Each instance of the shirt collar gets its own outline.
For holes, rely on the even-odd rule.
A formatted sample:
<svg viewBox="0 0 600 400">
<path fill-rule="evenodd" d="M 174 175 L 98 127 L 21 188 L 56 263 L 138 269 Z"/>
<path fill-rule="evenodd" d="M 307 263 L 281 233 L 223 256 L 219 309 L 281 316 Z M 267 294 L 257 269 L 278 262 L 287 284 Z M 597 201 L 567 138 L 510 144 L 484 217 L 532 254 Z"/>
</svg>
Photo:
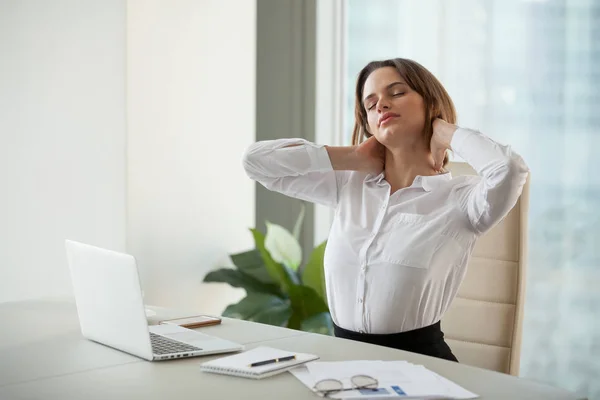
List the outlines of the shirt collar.
<svg viewBox="0 0 600 400">
<path fill-rule="evenodd" d="M 418 176 L 415 180 L 415 184 L 417 179 L 417 178 L 421 178 L 421 184 L 424 190 L 429 192 L 436 188 L 442 184 L 452 179 L 451 172 L 447 172 L 442 174 L 429 176 Z"/>
<path fill-rule="evenodd" d="M 419 175 L 415 177 L 415 179 L 410 187 L 422 187 L 425 191 L 429 192 L 436 188 L 442 184 L 452 179 L 451 172 L 447 172 L 442 174 L 429 176 L 423 176 Z M 379 184 L 383 181 L 386 173 L 382 172 L 375 176 L 371 175 L 365 180 L 375 182 Z"/>
</svg>

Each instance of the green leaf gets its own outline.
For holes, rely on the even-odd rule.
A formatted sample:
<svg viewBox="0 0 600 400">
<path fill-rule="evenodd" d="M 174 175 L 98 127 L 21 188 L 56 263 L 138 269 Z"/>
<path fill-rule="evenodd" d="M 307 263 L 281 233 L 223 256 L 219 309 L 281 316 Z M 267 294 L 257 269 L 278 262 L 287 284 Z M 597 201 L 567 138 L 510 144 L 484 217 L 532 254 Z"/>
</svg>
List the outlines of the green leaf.
<svg viewBox="0 0 600 400">
<path fill-rule="evenodd" d="M 329 312 L 328 308 L 324 301 L 320 298 L 312 288 L 301 285 L 295 285 L 290 288 L 289 296 L 290 295 L 291 306 L 293 313 L 289 320 L 287 327 L 291 329 L 302 329 L 303 321 L 315 315 Z"/>
<path fill-rule="evenodd" d="M 289 320 L 293 312 L 289 303 L 277 305 L 273 305 L 266 309 L 254 315 L 250 320 L 255 322 L 278 326 L 284 327 L 287 326 Z"/>
<path fill-rule="evenodd" d="M 292 310 L 289 301 L 276 296 L 260 293 L 250 293 L 239 302 L 228 306 L 222 314 L 223 316 L 280 326 L 286 326 L 292 314 Z"/>
<path fill-rule="evenodd" d="M 284 293 L 287 293 L 289 289 L 293 284 L 290 277 L 282 264 L 275 262 L 265 247 L 265 237 L 261 232 L 255 229 L 251 229 L 254 239 L 256 248 L 259 250 L 267 271 L 270 276 L 276 283 L 280 285 L 281 289 Z"/>
<path fill-rule="evenodd" d="M 247 293 L 253 292 L 262 293 L 269 293 L 280 297 L 284 297 L 277 285 L 264 283 L 243 272 L 242 271 L 228 268 L 222 268 L 208 273 L 204 278 L 204 282 L 218 282 L 227 283 L 233 287 L 237 287 L 245 289 Z"/>
<path fill-rule="evenodd" d="M 309 259 L 302 272 L 302 280 L 303 284 L 311 288 L 326 302 L 326 296 L 324 272 L 323 260 L 326 244 L 326 240 L 314 249 Z"/>
<path fill-rule="evenodd" d="M 298 268 L 302 260 L 302 250 L 298 241 L 288 230 L 281 226 L 267 221 L 266 223 L 267 231 L 265 239 L 265 247 L 275 262 L 283 264 L 295 272 Z"/>
<path fill-rule="evenodd" d="M 295 223 L 292 233 L 295 239 L 298 241 L 300 240 L 300 236 L 303 222 L 305 215 L 305 204 L 306 203 L 302 202 L 301 207 L 301 209 L 298 217 Z"/>
<path fill-rule="evenodd" d="M 258 249 L 254 249 L 252 250 L 231 255 L 230 257 L 234 265 L 240 270 L 258 280 L 264 283 L 276 283 L 271 277 L 267 271 L 265 264 Z"/>
<path fill-rule="evenodd" d="M 290 329 L 301 330 L 302 318 L 302 316 L 298 313 L 292 310 L 292 314 L 288 322 L 287 327 L 288 328 Z"/>
<path fill-rule="evenodd" d="M 328 312 L 324 312 L 322 313 L 316 314 L 302 321 L 301 325 L 301 329 L 304 331 L 322 334 L 327 335 L 333 335 L 333 325 L 330 313 Z"/>
<path fill-rule="evenodd" d="M 300 285 L 302 284 L 298 271 L 294 271 L 284 266 L 293 285 Z"/>
<path fill-rule="evenodd" d="M 329 311 L 327 305 L 321 297 L 310 287 L 302 285 L 294 285 L 290 287 L 289 296 L 294 313 L 297 314 L 300 320 L 301 321 L 316 314 Z"/>
</svg>

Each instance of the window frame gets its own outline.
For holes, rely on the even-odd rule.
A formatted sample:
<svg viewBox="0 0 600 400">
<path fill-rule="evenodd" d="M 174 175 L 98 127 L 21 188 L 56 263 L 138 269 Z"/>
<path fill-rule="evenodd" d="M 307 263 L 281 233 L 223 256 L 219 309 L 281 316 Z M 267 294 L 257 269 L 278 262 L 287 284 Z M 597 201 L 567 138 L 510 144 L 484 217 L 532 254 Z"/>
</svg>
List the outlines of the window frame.
<svg viewBox="0 0 600 400">
<path fill-rule="evenodd" d="M 343 0 L 317 1 L 316 42 L 316 73 L 315 108 L 315 143 L 335 146 L 341 146 L 345 144 L 345 136 L 343 130 L 343 101 L 345 97 L 344 88 L 344 58 L 346 53 L 344 36 L 345 8 Z M 335 211 L 325 206 L 315 204 L 314 217 L 314 240 L 316 245 L 327 239 Z"/>
</svg>

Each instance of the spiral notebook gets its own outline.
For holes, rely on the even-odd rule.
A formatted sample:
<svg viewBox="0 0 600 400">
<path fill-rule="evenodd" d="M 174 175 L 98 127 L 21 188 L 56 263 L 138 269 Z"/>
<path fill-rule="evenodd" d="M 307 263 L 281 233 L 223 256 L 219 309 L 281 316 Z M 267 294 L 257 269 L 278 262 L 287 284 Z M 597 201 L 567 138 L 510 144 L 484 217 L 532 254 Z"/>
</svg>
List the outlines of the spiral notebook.
<svg viewBox="0 0 600 400">
<path fill-rule="evenodd" d="M 315 360 L 320 359 L 317 355 L 285 351 L 271 347 L 262 346 L 230 356 L 220 358 L 206 362 L 201 364 L 202 371 L 256 379 L 260 379 L 278 374 L 286 371 L 296 366 Z M 293 360 L 277 362 L 259 366 L 251 367 L 250 364 L 267 360 L 271 360 L 291 356 L 296 356 Z"/>
</svg>

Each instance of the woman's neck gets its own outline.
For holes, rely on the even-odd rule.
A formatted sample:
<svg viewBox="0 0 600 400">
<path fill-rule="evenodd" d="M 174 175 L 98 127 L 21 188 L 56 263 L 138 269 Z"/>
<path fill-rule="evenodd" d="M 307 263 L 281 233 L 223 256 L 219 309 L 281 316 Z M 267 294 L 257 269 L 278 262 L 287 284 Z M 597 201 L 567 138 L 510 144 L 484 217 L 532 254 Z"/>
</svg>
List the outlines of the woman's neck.
<svg viewBox="0 0 600 400">
<path fill-rule="evenodd" d="M 391 186 L 391 193 L 403 188 L 410 186 L 418 175 L 425 176 L 436 175 L 437 173 L 433 167 L 433 158 L 431 152 L 427 149 L 423 147 L 402 147 L 404 148 L 386 149 L 385 170 L 385 178 Z"/>
</svg>

